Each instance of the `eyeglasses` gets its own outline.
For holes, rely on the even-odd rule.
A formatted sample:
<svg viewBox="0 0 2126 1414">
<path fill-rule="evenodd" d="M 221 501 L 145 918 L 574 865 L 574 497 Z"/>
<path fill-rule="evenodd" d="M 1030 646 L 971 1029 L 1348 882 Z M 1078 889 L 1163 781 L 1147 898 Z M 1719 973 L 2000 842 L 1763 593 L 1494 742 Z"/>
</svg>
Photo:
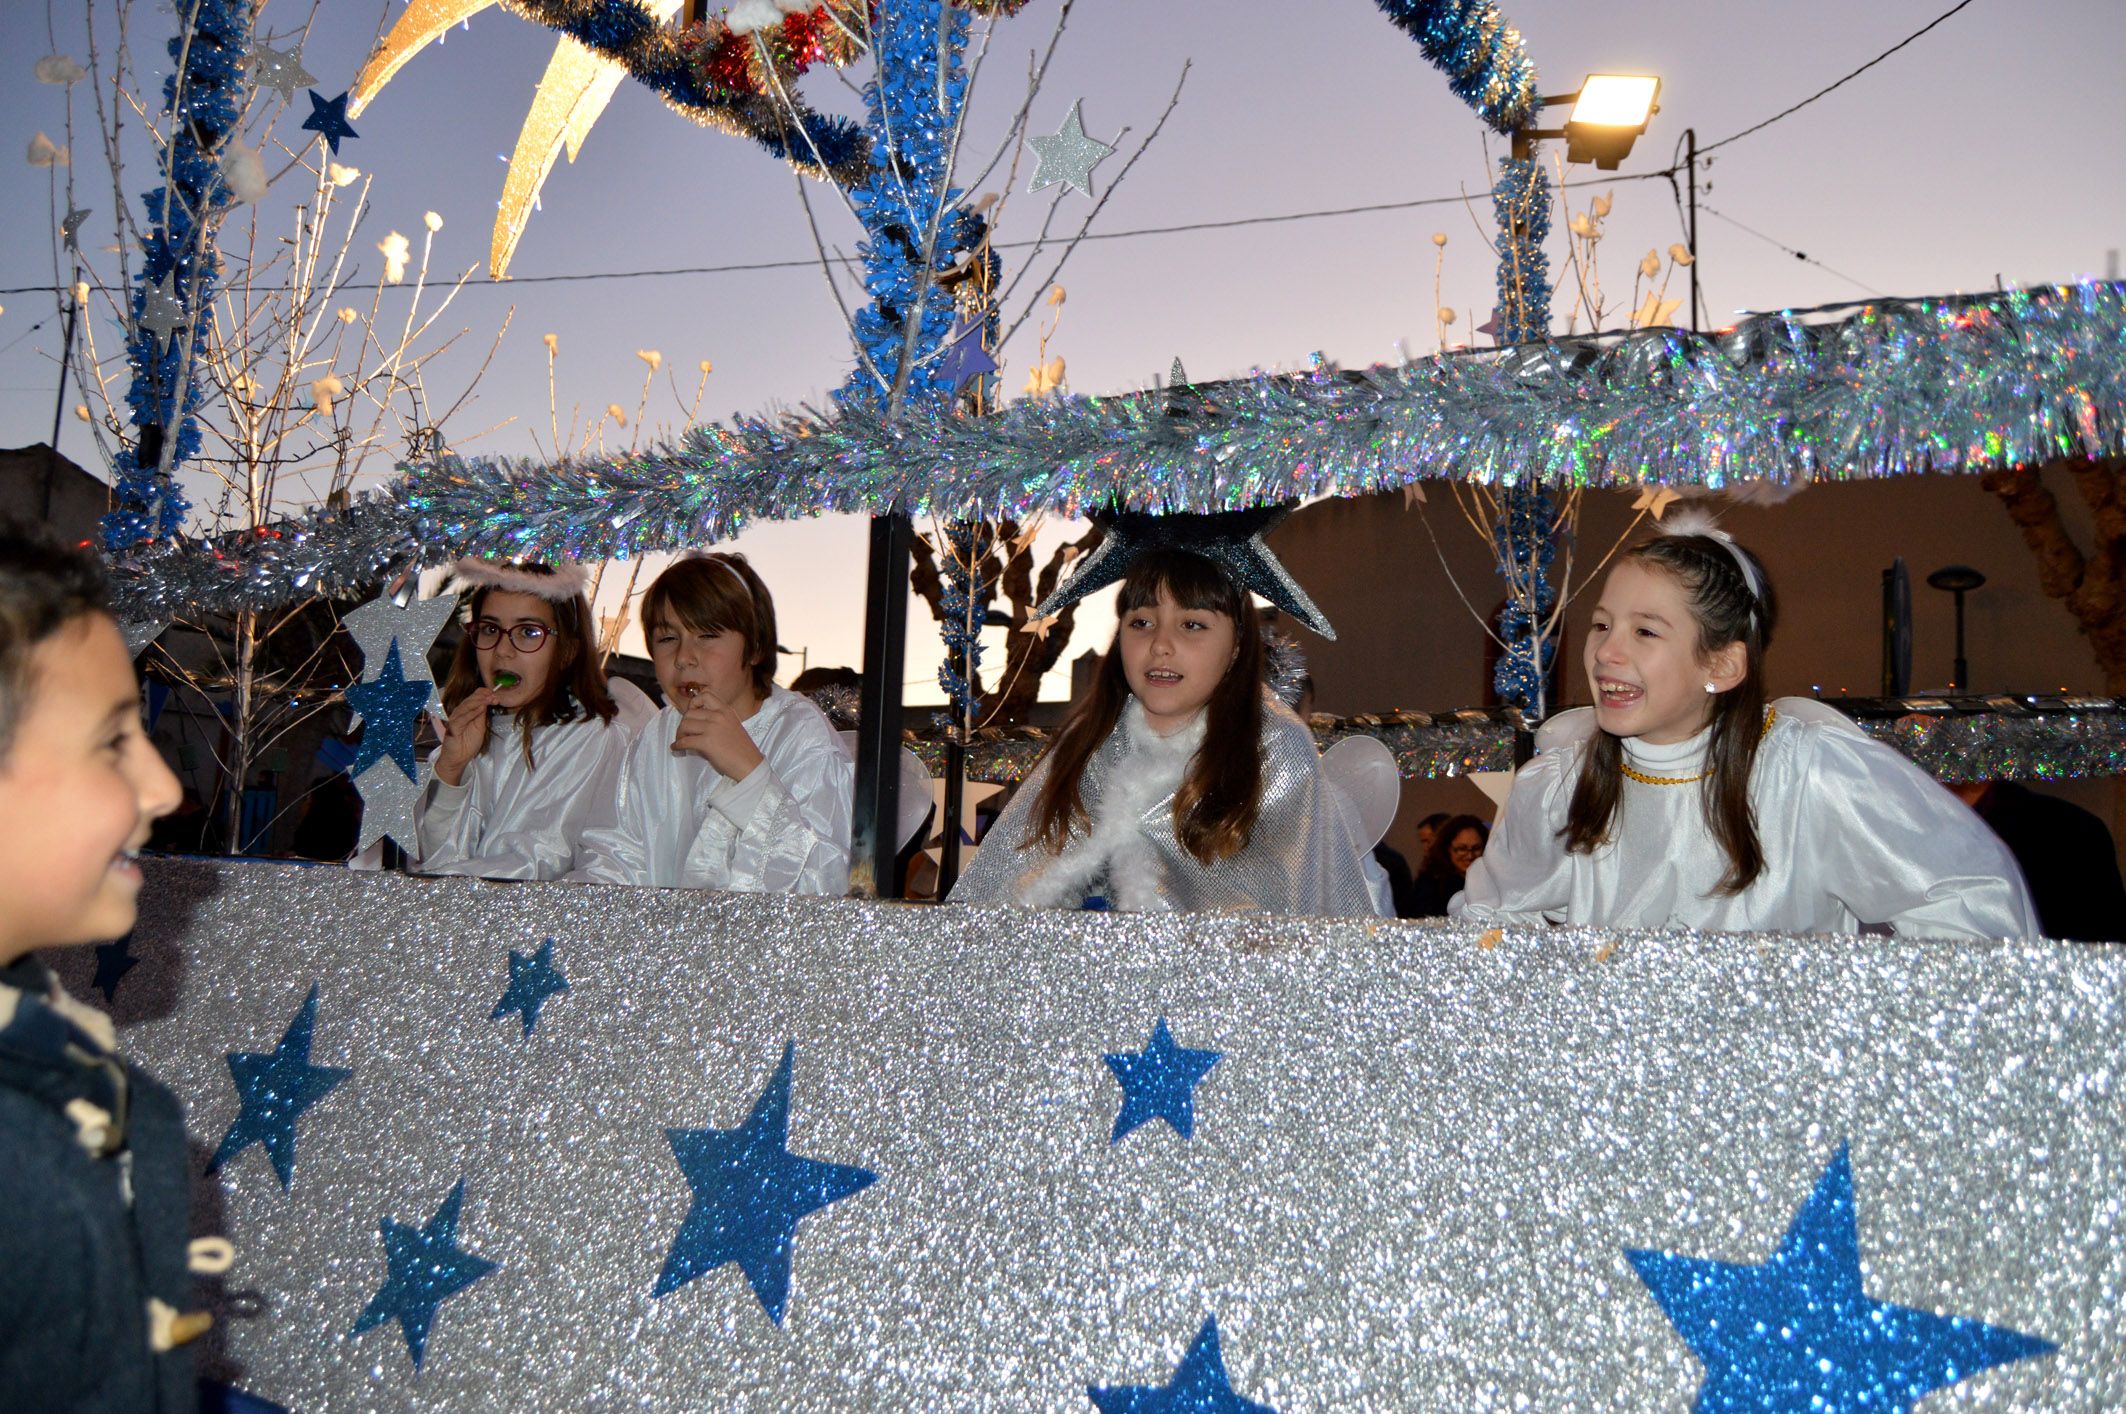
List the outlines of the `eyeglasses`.
<svg viewBox="0 0 2126 1414">
<path fill-rule="evenodd" d="M 482 620 L 471 626 L 470 635 L 476 648 L 483 650 L 495 648 L 505 633 L 519 652 L 530 654 L 540 651 L 554 631 L 545 625 L 529 622 L 519 623 L 506 629 L 498 623 L 490 620 Z"/>
<path fill-rule="evenodd" d="M 1482 856 L 1484 852 L 1484 846 L 1479 844 L 1462 845 L 1458 844 L 1450 847 L 1450 856 L 1458 860 L 1464 859 L 1473 860 Z"/>
</svg>

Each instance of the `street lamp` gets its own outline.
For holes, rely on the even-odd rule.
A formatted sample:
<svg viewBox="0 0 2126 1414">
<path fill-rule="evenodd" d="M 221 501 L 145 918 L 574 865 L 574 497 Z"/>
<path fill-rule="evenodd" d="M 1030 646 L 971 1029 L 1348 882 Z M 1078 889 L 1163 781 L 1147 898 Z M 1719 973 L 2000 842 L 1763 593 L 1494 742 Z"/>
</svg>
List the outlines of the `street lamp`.
<svg viewBox="0 0 2126 1414">
<path fill-rule="evenodd" d="M 1976 569 L 1961 565 L 1948 565 L 1930 574 L 1927 581 L 1930 586 L 1953 594 L 1955 609 L 1955 647 L 1953 688 L 1969 693 L 1968 668 L 1965 653 L 1965 594 L 1986 584 L 1986 576 Z"/>
<path fill-rule="evenodd" d="M 1567 144 L 1566 160 L 1570 163 L 1591 163 L 1602 171 L 1616 170 L 1658 109 L 1660 78 L 1649 75 L 1590 74 L 1578 92 L 1538 99 L 1540 107 L 1574 105 L 1563 129 L 1524 128 L 1513 134 L 1513 155 L 1525 161 L 1537 140 L 1563 137 Z"/>
</svg>

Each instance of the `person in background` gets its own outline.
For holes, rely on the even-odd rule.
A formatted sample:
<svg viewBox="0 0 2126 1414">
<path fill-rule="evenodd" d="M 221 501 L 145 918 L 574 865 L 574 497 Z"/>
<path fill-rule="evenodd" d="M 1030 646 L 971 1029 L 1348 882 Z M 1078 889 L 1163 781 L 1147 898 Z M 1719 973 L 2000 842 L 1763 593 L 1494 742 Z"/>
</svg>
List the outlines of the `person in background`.
<svg viewBox="0 0 2126 1414">
<path fill-rule="evenodd" d="M 1434 831 L 1432 842 L 1411 885 L 1411 917 L 1445 917 L 1450 900 L 1464 888 L 1467 871 L 1483 854 L 1490 828 L 1474 814 L 1445 817 Z"/>
<path fill-rule="evenodd" d="M 2014 854 L 2032 894 L 2046 937 L 2084 941 L 2126 941 L 2126 883 L 2122 883 L 2113 834 L 2099 817 L 2071 803 L 2009 781 L 1955 783 L 1949 788 L 1976 811 Z"/>
<path fill-rule="evenodd" d="M 169 1091 L 118 1055 L 111 1019 L 64 993 L 34 951 L 115 940 L 134 928 L 143 876 L 137 857 L 155 821 L 177 808 L 181 787 L 143 730 L 137 680 L 95 559 L 69 551 L 43 530 L 0 518 L 0 1409 L 15 1411 L 171 1411 L 198 1406 L 191 1343 L 212 1323 L 205 1311 L 190 1311 L 190 1171 L 182 1110 Z"/>
<path fill-rule="evenodd" d="M 1419 821 L 1416 828 L 1417 844 L 1417 856 L 1422 868 L 1423 861 L 1429 856 L 1439 827 L 1450 818 L 1449 812 L 1437 811 L 1429 814 Z"/>
</svg>

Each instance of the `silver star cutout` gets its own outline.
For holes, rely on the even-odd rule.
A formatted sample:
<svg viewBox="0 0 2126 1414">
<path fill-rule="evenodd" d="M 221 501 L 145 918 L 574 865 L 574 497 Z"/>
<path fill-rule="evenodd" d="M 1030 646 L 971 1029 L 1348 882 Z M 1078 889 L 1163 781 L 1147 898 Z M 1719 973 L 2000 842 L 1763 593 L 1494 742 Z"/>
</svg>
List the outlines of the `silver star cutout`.
<svg viewBox="0 0 2126 1414">
<path fill-rule="evenodd" d="M 418 770 L 419 779 L 411 782 L 388 754 L 373 762 L 354 782 L 364 805 L 357 854 L 379 839 L 388 836 L 410 854 L 418 856 L 419 850 L 415 827 L 415 808 L 433 776 L 428 763 L 422 762 Z"/>
<path fill-rule="evenodd" d="M 1051 136 L 1036 136 L 1030 139 L 1039 160 L 1028 190 L 1030 194 L 1059 182 L 1092 196 L 1091 170 L 1116 149 L 1088 137 L 1082 126 L 1082 98 L 1074 103 L 1062 130 Z"/>
<path fill-rule="evenodd" d="M 1333 641 L 1337 635 L 1325 616 L 1268 547 L 1263 537 L 1290 513 L 1292 504 L 1277 504 L 1230 512 L 1153 514 L 1138 512 L 1095 513 L 1094 520 L 1104 528 L 1104 538 L 1067 579 L 1034 609 L 1036 616 L 1049 617 L 1101 588 L 1125 578 L 1137 557 L 1151 550 L 1172 549 L 1192 552 L 1218 564 L 1245 590 L 1259 594 L 1322 637 Z"/>
<path fill-rule="evenodd" d="M 147 289 L 138 325 L 155 333 L 159 345 L 167 344 L 174 329 L 187 323 L 184 307 L 172 289 L 173 273 L 166 273 L 159 283 Z"/>
<path fill-rule="evenodd" d="M 92 212 L 88 209 L 70 208 L 63 219 L 60 228 L 64 247 L 79 253 L 78 233 L 81 226 Z"/>
<path fill-rule="evenodd" d="M 426 657 L 432 643 L 459 607 L 455 595 L 414 601 L 401 609 L 387 594 L 366 603 L 343 616 L 342 625 L 363 654 L 365 677 L 372 677 L 382 669 L 394 638 L 399 645 L 402 674 L 408 681 L 433 680 Z M 432 687 L 428 708 L 438 710 L 441 702 Z"/>
<path fill-rule="evenodd" d="M 154 619 L 141 619 L 125 618 L 120 621 L 121 632 L 130 657 L 136 658 L 148 647 L 169 627 L 171 620 L 166 618 Z"/>
<path fill-rule="evenodd" d="M 295 90 L 315 85 L 319 81 L 302 66 L 300 46 L 286 51 L 274 50 L 262 41 L 254 40 L 249 59 L 250 76 L 258 87 L 276 92 L 284 101 L 291 101 Z"/>
</svg>

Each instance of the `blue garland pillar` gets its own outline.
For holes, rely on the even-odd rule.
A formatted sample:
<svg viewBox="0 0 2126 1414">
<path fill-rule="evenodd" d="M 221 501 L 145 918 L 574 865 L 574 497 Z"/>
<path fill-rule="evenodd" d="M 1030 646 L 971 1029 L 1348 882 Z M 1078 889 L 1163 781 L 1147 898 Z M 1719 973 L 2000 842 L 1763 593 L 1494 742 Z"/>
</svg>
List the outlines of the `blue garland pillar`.
<svg viewBox="0 0 2126 1414">
<path fill-rule="evenodd" d="M 190 325 L 209 316 L 219 264 L 214 232 L 231 199 L 219 165 L 223 147 L 243 114 L 252 16 L 249 0 L 187 0 L 177 8 L 192 19 L 166 46 L 174 67 L 163 88 L 169 140 L 169 183 L 146 195 L 147 230 L 143 262 L 132 297 L 127 354 L 132 376 L 127 399 L 135 432 L 132 446 L 120 452 L 114 467 L 114 508 L 103 520 L 104 548 L 113 552 L 178 532 L 191 508 L 174 480 L 176 468 L 200 450 L 195 375 L 202 332 Z"/>
<path fill-rule="evenodd" d="M 1548 712 L 1547 689 L 1555 651 L 1555 641 L 1542 633 L 1556 607 L 1556 590 L 1549 577 L 1556 548 L 1556 501 L 1550 491 L 1531 479 L 1501 489 L 1502 516 L 1493 532 L 1498 565 L 1508 587 L 1508 601 L 1495 626 L 1505 646 L 1493 676 L 1498 697 L 1536 721 Z M 1499 341 L 1505 347 L 1547 338 L 1551 296 L 1547 257 L 1541 246 L 1549 233 L 1550 183 L 1537 159 L 1518 155 L 1503 164 L 1493 192 L 1497 222 Z"/>
</svg>

